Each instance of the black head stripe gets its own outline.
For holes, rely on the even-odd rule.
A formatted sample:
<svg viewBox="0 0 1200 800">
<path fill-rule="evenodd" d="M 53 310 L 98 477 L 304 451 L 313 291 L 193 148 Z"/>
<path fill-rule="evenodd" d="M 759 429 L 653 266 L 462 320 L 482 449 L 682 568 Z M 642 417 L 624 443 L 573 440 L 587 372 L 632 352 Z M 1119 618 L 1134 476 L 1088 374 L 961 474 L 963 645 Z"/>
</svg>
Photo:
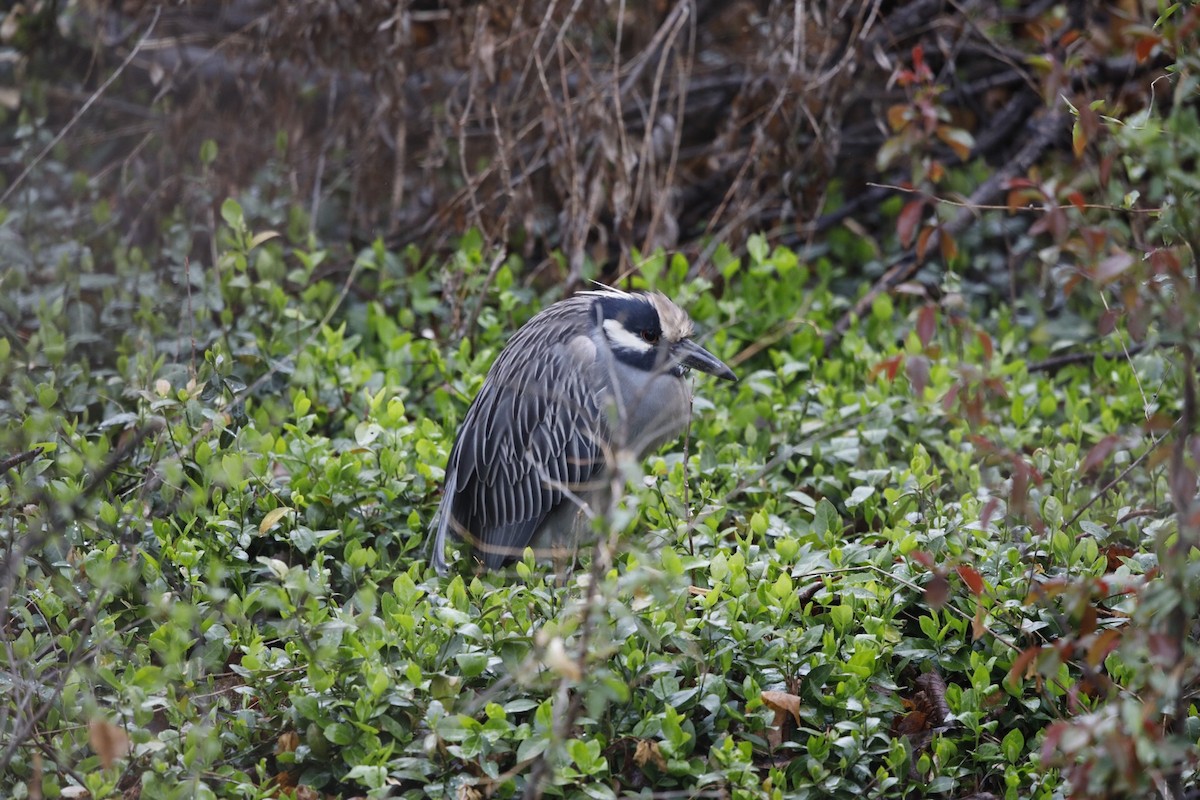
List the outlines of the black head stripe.
<svg viewBox="0 0 1200 800">
<path fill-rule="evenodd" d="M 662 332 L 658 312 L 653 303 L 643 296 L 637 295 L 620 296 L 602 295 L 597 297 L 594 305 L 598 322 L 602 324 L 603 320 L 614 320 L 619 322 L 629 331 L 635 335 L 640 336 L 647 334 L 656 342 L 661 336 Z"/>
<path fill-rule="evenodd" d="M 663 370 L 666 353 L 659 312 L 653 302 L 643 295 L 624 296 L 601 296 L 596 299 L 594 308 L 597 321 L 602 328 L 608 319 L 617 322 L 632 337 L 645 346 L 630 348 L 621 341 L 621 337 L 614 337 L 609 330 L 605 332 L 612 353 L 618 361 L 648 372 Z"/>
</svg>

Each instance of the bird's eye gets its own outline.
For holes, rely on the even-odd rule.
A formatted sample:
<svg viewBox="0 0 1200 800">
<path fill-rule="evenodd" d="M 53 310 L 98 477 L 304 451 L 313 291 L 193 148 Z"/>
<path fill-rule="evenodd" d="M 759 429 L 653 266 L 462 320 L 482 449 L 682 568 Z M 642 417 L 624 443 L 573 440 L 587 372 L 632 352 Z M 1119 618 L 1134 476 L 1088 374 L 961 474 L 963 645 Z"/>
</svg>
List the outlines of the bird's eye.
<svg viewBox="0 0 1200 800">
<path fill-rule="evenodd" d="M 658 333 L 648 330 L 643 330 L 641 333 L 641 338 L 646 342 L 650 344 L 657 344 L 660 338 Z"/>
</svg>

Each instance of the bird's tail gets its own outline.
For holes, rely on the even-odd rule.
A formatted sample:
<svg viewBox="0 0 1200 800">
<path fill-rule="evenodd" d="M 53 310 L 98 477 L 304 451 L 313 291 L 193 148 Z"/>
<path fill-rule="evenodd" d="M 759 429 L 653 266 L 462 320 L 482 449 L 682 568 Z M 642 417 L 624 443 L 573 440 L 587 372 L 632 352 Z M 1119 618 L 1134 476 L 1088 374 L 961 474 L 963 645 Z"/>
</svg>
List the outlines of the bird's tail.
<svg viewBox="0 0 1200 800">
<path fill-rule="evenodd" d="M 449 529 L 451 516 L 450 505 L 456 489 L 456 479 L 453 473 L 448 473 L 441 503 L 432 523 L 431 528 L 434 534 L 432 546 L 431 562 L 437 574 L 441 577 L 445 577 L 448 573 L 448 567 L 445 557 L 446 536 Z"/>
</svg>

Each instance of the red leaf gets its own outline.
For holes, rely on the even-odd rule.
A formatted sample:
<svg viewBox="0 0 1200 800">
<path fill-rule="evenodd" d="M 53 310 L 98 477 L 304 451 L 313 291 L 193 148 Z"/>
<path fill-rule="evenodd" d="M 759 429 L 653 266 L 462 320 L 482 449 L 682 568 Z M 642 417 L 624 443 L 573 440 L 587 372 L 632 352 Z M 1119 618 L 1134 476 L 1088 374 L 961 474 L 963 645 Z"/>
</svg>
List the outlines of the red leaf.
<svg viewBox="0 0 1200 800">
<path fill-rule="evenodd" d="M 1025 679 L 1029 673 L 1032 664 L 1041 653 L 1041 648 L 1035 646 L 1023 650 L 1014 661 L 1005 679 L 1005 683 L 1012 683 Z"/>
<path fill-rule="evenodd" d="M 985 360 L 990 361 L 994 355 L 994 344 L 989 334 L 980 329 L 977 333 L 977 337 L 983 349 Z"/>
<path fill-rule="evenodd" d="M 1088 255 L 1094 257 L 1098 255 L 1105 247 L 1109 240 L 1109 235 L 1107 231 L 1102 228 L 1095 226 L 1086 226 L 1079 230 L 1079 233 L 1086 246 Z"/>
<path fill-rule="evenodd" d="M 1028 493 L 1029 476 L 1026 471 L 1018 469 L 1014 469 L 1011 480 L 1010 506 L 1019 510 L 1023 510 L 1026 504 Z"/>
<path fill-rule="evenodd" d="M 983 580 L 979 573 L 971 567 L 967 565 L 959 565 L 956 569 L 959 576 L 969 588 L 972 593 L 978 597 L 982 594 L 984 586 Z"/>
<path fill-rule="evenodd" d="M 1096 630 L 1098 618 L 1095 606 L 1090 603 L 1088 603 L 1084 610 L 1076 634 L 1081 637 L 1090 635 Z"/>
<path fill-rule="evenodd" d="M 1098 443 L 1090 449 L 1081 465 L 1081 472 L 1085 474 L 1092 472 L 1100 468 L 1108 458 L 1120 440 L 1117 435 L 1110 435 L 1105 437 Z"/>
<path fill-rule="evenodd" d="M 937 315 L 937 307 L 931 303 L 925 305 L 919 310 L 916 327 L 919 339 L 923 347 L 928 347 L 936 331 Z"/>
<path fill-rule="evenodd" d="M 1081 104 L 1078 109 L 1078 120 L 1089 140 L 1095 139 L 1102 130 L 1100 116 L 1089 104 Z"/>
<path fill-rule="evenodd" d="M 869 377 L 873 379 L 881 373 L 885 373 L 889 380 L 894 380 L 899 368 L 900 361 L 904 359 L 903 355 L 896 355 L 883 360 L 875 365 L 869 372 Z"/>
<path fill-rule="evenodd" d="M 917 238 L 916 253 L 916 258 L 918 262 L 923 262 L 926 254 L 929 240 L 935 229 L 929 226 L 923 226 Z"/>
<path fill-rule="evenodd" d="M 992 517 L 1000 507 L 1000 502 L 999 498 L 991 497 L 984 506 L 980 519 L 981 530 L 987 531 Z"/>
<path fill-rule="evenodd" d="M 1079 286 L 1083 279 L 1079 273 L 1074 273 L 1069 276 L 1064 284 L 1063 288 L 1064 296 L 1066 297 L 1070 297 L 1074 290 Z"/>
<path fill-rule="evenodd" d="M 914 550 L 909 555 L 910 558 L 928 569 L 932 569 L 934 567 L 935 561 L 932 555 L 926 551 Z"/>
<path fill-rule="evenodd" d="M 1175 275 L 1181 275 L 1181 264 L 1179 258 L 1171 249 L 1163 248 L 1157 248 L 1150 253 L 1149 261 L 1157 273 L 1169 272 Z"/>
<path fill-rule="evenodd" d="M 945 605 L 949 594 L 949 584 L 946 578 L 940 574 L 935 574 L 925 588 L 925 600 L 928 605 L 935 609 L 939 609 Z"/>
<path fill-rule="evenodd" d="M 1106 336 L 1114 331 L 1118 322 L 1121 317 L 1121 311 L 1116 308 L 1110 308 L 1101 313 L 1097 321 L 1097 332 L 1102 336 Z"/>
<path fill-rule="evenodd" d="M 1120 642 L 1121 631 L 1110 627 L 1098 634 L 1088 648 L 1087 661 L 1092 667 L 1098 667 L 1117 646 Z"/>
<path fill-rule="evenodd" d="M 1136 59 L 1139 64 L 1144 63 L 1149 57 L 1153 50 L 1160 42 L 1160 37 L 1152 35 L 1147 35 L 1140 38 L 1135 44 L 1135 55 Z"/>
<path fill-rule="evenodd" d="M 943 398 L 942 404 L 944 410 L 948 412 L 953 408 L 962 387 L 961 383 L 955 383 Z"/>
<path fill-rule="evenodd" d="M 908 248 L 912 244 L 917 227 L 920 222 L 925 201 L 921 199 L 914 199 L 905 204 L 900 213 L 897 222 L 897 234 L 903 247 Z"/>
<path fill-rule="evenodd" d="M 1043 764 L 1051 763 L 1063 735 L 1068 731 L 1069 727 L 1068 723 L 1059 721 L 1052 724 L 1046 730 L 1043 740 L 1041 751 L 1041 760 Z"/>
<path fill-rule="evenodd" d="M 957 243 L 951 234 L 944 228 L 942 228 L 939 242 L 942 257 L 944 262 L 950 262 L 957 256 L 958 252 Z"/>
</svg>

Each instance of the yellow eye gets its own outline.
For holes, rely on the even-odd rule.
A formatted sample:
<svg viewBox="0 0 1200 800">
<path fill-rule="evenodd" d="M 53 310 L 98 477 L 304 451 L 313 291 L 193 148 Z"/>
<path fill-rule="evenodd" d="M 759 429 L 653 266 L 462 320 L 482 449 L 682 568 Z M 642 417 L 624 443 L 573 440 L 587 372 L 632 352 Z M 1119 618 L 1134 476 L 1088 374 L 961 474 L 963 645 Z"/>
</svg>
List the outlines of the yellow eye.
<svg viewBox="0 0 1200 800">
<path fill-rule="evenodd" d="M 643 330 L 641 333 L 641 338 L 646 342 L 650 344 L 657 344 L 660 338 L 658 334 L 649 330 Z"/>
</svg>

